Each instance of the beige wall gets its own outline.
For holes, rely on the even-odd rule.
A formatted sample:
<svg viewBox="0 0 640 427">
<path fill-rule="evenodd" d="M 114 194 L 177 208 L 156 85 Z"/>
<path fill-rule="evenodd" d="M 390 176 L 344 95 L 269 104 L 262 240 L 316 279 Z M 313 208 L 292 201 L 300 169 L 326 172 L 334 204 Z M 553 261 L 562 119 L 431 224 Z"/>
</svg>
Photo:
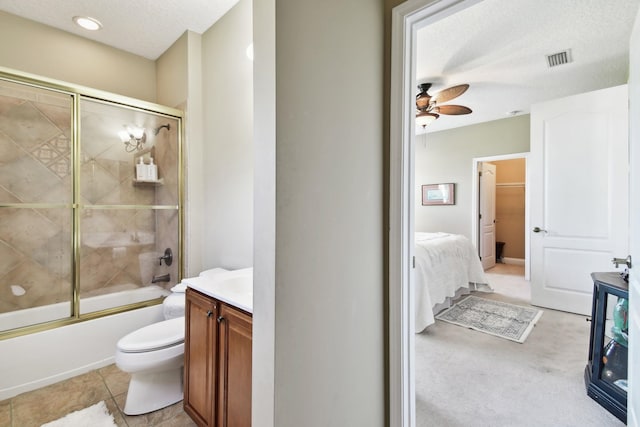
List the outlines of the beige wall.
<svg viewBox="0 0 640 427">
<path fill-rule="evenodd" d="M 245 53 L 252 40 L 252 0 L 242 0 L 202 35 L 202 61 L 204 106 L 203 111 L 204 130 L 203 151 L 204 211 L 203 242 L 204 248 L 202 254 L 203 268 L 223 267 L 232 269 L 253 266 L 253 68 L 253 64 Z"/>
<path fill-rule="evenodd" d="M 385 322 L 384 311 L 383 140 L 383 3 L 369 0 L 278 0 L 275 8 L 276 36 L 276 165 L 275 338 L 275 425 L 279 427 L 385 426 Z"/>
<path fill-rule="evenodd" d="M 529 115 L 524 115 L 440 132 L 417 136 L 416 140 L 415 159 L 415 183 L 416 187 L 415 198 L 416 213 L 415 218 L 415 230 L 427 232 L 449 232 L 471 237 L 471 223 L 472 177 L 472 158 L 524 152 L 529 152 Z M 435 183 L 456 183 L 455 206 L 421 206 L 421 185 Z"/>
<path fill-rule="evenodd" d="M 508 258 L 525 259 L 525 184 L 526 164 L 524 158 L 490 162 L 496 166 L 496 241 L 506 242 L 501 256 Z"/>
<path fill-rule="evenodd" d="M 164 105 L 175 107 L 186 102 L 188 94 L 188 76 L 189 67 L 188 44 L 190 33 L 186 31 L 179 39 L 156 60 L 156 74 L 157 102 Z"/>
<path fill-rule="evenodd" d="M 87 39 L 0 11 L 0 66 L 127 96 L 151 102 L 156 102 L 156 85 L 155 62 Z"/>
<path fill-rule="evenodd" d="M 252 356 L 252 425 L 263 427 L 275 427 L 275 352 L 276 284 L 275 279 L 276 205 L 276 161 L 276 85 L 275 0 L 253 1 L 254 74 L 253 79 L 254 119 L 254 295 Z"/>
<path fill-rule="evenodd" d="M 187 30 L 169 49 L 156 60 L 158 102 L 185 111 L 183 142 L 185 193 L 184 198 L 185 208 L 184 241 L 185 267 L 185 277 L 196 276 L 202 269 L 202 253 L 208 250 L 203 245 L 204 215 L 204 192 L 205 184 L 202 178 L 203 174 L 203 129 L 202 39 L 202 35 Z"/>
</svg>

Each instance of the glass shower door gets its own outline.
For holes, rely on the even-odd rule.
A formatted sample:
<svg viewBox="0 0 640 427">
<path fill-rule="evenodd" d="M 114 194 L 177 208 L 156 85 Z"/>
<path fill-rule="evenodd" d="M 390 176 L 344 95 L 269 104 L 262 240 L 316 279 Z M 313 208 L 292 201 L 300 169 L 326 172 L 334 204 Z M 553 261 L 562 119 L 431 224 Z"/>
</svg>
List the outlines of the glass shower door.
<svg viewBox="0 0 640 427">
<path fill-rule="evenodd" d="M 73 278 L 72 265 L 72 241 L 71 236 L 73 212 L 72 207 L 72 109 L 75 95 L 36 86 L 0 80 L 0 332 L 50 321 L 68 318 L 72 315 Z"/>
<path fill-rule="evenodd" d="M 171 287 L 177 283 L 179 272 L 179 163 L 179 124 L 176 118 L 116 104 L 81 97 L 80 162 L 79 191 L 78 198 L 80 202 L 79 217 L 81 244 L 79 249 L 80 313 L 83 314 L 167 296 Z"/>
</svg>

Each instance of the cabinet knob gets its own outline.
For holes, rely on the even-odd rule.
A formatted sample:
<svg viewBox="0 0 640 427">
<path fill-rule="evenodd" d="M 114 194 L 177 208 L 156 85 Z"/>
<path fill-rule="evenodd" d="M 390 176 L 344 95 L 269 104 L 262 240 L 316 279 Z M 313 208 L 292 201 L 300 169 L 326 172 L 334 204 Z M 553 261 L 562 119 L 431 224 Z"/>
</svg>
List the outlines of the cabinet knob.
<svg viewBox="0 0 640 427">
<path fill-rule="evenodd" d="M 213 314 L 214 313 L 210 310 L 208 310 L 206 314 L 208 316 L 206 317 L 211 317 Z"/>
<path fill-rule="evenodd" d="M 225 318 L 223 316 L 219 316 L 217 319 L 218 323 L 222 323 L 220 322 L 225 321 Z"/>
</svg>

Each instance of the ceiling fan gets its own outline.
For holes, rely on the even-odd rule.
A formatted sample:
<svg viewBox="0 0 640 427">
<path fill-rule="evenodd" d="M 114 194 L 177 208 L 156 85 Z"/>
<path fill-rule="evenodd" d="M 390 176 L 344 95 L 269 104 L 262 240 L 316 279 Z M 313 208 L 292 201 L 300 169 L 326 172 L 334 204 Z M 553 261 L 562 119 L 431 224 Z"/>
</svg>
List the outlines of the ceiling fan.
<svg viewBox="0 0 640 427">
<path fill-rule="evenodd" d="M 424 83 L 417 86 L 420 92 L 416 95 L 416 125 L 420 126 L 424 128 L 429 124 L 437 119 L 441 114 L 448 115 L 460 115 L 469 114 L 473 111 L 466 106 L 456 105 L 442 105 L 440 104 L 451 100 L 463 94 L 469 88 L 469 84 L 463 84 L 450 87 L 439 92 L 432 96 L 427 93 L 432 85 L 431 83 Z"/>
</svg>

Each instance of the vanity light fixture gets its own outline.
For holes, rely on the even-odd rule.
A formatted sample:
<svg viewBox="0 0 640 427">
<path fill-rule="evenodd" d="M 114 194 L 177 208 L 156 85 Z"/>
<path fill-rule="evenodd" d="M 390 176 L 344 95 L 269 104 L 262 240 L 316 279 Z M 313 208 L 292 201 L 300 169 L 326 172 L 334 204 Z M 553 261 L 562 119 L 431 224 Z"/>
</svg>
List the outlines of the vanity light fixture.
<svg viewBox="0 0 640 427">
<path fill-rule="evenodd" d="M 125 146 L 125 152 L 132 152 L 138 150 L 142 150 L 145 142 L 146 142 L 146 136 L 145 129 L 141 127 L 126 126 L 125 129 L 118 132 L 118 135 Z"/>
<path fill-rule="evenodd" d="M 75 24 L 87 30 L 92 31 L 96 31 L 102 28 L 102 24 L 97 19 L 85 16 L 74 16 L 72 19 Z"/>
</svg>

